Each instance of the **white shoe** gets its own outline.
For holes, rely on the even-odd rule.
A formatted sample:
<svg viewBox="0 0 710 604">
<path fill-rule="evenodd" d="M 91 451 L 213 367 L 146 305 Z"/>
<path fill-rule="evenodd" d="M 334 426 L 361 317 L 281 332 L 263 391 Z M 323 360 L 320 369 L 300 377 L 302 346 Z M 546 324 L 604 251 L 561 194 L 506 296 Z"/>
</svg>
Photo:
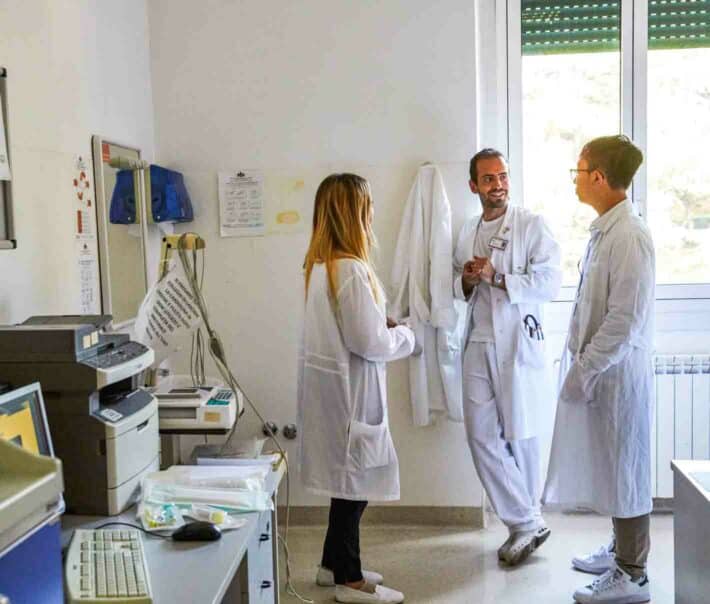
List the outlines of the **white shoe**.
<svg viewBox="0 0 710 604">
<path fill-rule="evenodd" d="M 576 569 L 585 572 L 595 574 L 601 574 L 610 569 L 615 567 L 615 545 L 613 541 L 608 545 L 600 547 L 597 551 L 585 556 L 575 556 L 572 560 L 572 566 Z"/>
<path fill-rule="evenodd" d="M 404 602 L 404 595 L 400 592 L 380 585 L 374 586 L 373 592 L 350 588 L 343 585 L 336 585 L 335 594 L 335 602 L 354 604 L 369 603 L 392 604 L 399 604 Z"/>
<path fill-rule="evenodd" d="M 331 587 L 335 586 L 334 575 L 333 571 L 319 565 L 316 577 L 316 584 L 325 587 Z M 381 585 L 383 581 L 383 576 L 378 573 L 372 571 L 362 570 L 363 579 L 367 582 L 376 585 Z"/>
<path fill-rule="evenodd" d="M 523 562 L 528 556 L 545 542 L 551 533 L 550 528 L 543 526 L 535 530 L 515 532 L 511 537 L 501 548 L 503 551 L 499 551 L 499 559 L 511 566 L 517 565 Z M 504 549 L 507 543 L 508 547 Z"/>
<path fill-rule="evenodd" d="M 616 566 L 608 570 L 591 584 L 577 590 L 574 594 L 575 601 L 580 604 L 639 604 L 649 602 L 650 597 L 649 581 L 647 575 L 635 581 L 625 572 Z"/>
</svg>

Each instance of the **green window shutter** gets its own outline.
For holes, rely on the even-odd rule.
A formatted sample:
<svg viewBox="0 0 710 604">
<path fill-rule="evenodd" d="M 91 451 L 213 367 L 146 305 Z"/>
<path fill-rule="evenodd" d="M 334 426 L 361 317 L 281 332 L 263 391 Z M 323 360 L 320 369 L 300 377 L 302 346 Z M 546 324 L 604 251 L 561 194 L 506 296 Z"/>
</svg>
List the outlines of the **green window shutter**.
<svg viewBox="0 0 710 604">
<path fill-rule="evenodd" d="M 649 5 L 649 50 L 681 48 L 691 48 L 710 47 L 710 0 L 650 0 Z"/>
<path fill-rule="evenodd" d="M 621 0 L 522 0 L 522 47 L 524 55 L 601 52 L 608 51 L 618 51 L 620 47 Z M 673 48 L 710 47 L 710 0 L 649 0 L 649 50 Z"/>
</svg>

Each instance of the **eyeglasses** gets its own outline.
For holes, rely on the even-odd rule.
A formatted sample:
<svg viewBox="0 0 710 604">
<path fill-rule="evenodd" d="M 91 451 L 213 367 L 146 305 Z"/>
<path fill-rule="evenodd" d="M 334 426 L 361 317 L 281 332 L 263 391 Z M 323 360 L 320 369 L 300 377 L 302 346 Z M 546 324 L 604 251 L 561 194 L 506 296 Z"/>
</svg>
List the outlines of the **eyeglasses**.
<svg viewBox="0 0 710 604">
<path fill-rule="evenodd" d="M 575 183 L 576 181 L 577 176 L 579 172 L 586 172 L 590 173 L 595 170 L 589 169 L 570 169 L 569 171 L 572 182 Z"/>
</svg>

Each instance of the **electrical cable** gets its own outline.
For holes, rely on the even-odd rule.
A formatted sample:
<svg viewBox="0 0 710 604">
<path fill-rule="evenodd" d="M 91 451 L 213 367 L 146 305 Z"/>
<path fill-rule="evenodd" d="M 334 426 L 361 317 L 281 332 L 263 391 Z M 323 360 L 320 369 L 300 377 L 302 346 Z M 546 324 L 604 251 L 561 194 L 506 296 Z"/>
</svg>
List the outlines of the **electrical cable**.
<svg viewBox="0 0 710 604">
<path fill-rule="evenodd" d="M 209 315 L 202 291 L 202 284 L 198 282 L 196 274 L 196 256 L 193 252 L 193 265 L 190 264 L 185 243 L 188 235 L 198 236 L 193 233 L 184 233 L 178 240 L 178 250 L 180 259 L 196 305 L 201 316 L 208 338 L 208 350 L 220 374 L 225 382 L 235 394 L 240 391 L 244 399 L 260 421 L 265 426 L 269 436 L 280 453 L 280 459 L 285 465 L 286 493 L 286 515 L 283 535 L 278 535 L 279 542 L 283 545 L 285 556 L 286 577 L 285 592 L 308 604 L 313 604 L 313 600 L 302 597 L 293 586 L 290 562 L 290 555 L 287 543 L 290 521 L 290 474 L 287 456 L 278 439 L 262 416 L 230 369 L 224 352 L 224 348 L 217 332 L 213 329 L 209 319 Z M 225 457 L 237 428 L 239 417 L 238 415 L 225 441 L 218 451 L 218 457 Z M 205 260 L 203 256 L 203 269 Z"/>
<path fill-rule="evenodd" d="M 190 358 L 190 371 L 192 383 L 195 388 L 206 384 L 205 373 L 205 362 L 204 343 L 202 329 L 198 326 L 192 336 L 192 340 Z M 202 255 L 202 264 L 200 273 L 199 286 L 201 291 L 204 281 L 205 265 L 204 252 Z M 197 250 L 193 250 L 193 273 L 196 280 L 197 278 Z"/>
<path fill-rule="evenodd" d="M 117 522 L 107 522 L 93 528 L 93 530 L 97 530 L 110 526 L 114 525 L 127 526 L 139 530 L 152 537 L 157 537 L 165 539 L 171 539 L 171 535 L 165 535 L 155 532 L 148 531 L 141 526 L 129 523 L 115 521 Z"/>
</svg>

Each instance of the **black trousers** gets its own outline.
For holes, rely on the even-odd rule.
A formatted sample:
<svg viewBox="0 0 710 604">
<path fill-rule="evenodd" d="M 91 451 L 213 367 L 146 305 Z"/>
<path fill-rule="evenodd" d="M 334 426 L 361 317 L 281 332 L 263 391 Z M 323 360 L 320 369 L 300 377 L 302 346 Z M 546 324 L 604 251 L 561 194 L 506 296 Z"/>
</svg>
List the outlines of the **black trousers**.
<svg viewBox="0 0 710 604">
<path fill-rule="evenodd" d="M 348 582 L 356 582 L 363 579 L 360 560 L 359 527 L 361 517 L 368 503 L 367 501 L 353 501 L 333 498 L 330 505 L 329 522 L 324 545 L 321 566 L 334 572 L 335 584 L 344 584 Z"/>
</svg>

